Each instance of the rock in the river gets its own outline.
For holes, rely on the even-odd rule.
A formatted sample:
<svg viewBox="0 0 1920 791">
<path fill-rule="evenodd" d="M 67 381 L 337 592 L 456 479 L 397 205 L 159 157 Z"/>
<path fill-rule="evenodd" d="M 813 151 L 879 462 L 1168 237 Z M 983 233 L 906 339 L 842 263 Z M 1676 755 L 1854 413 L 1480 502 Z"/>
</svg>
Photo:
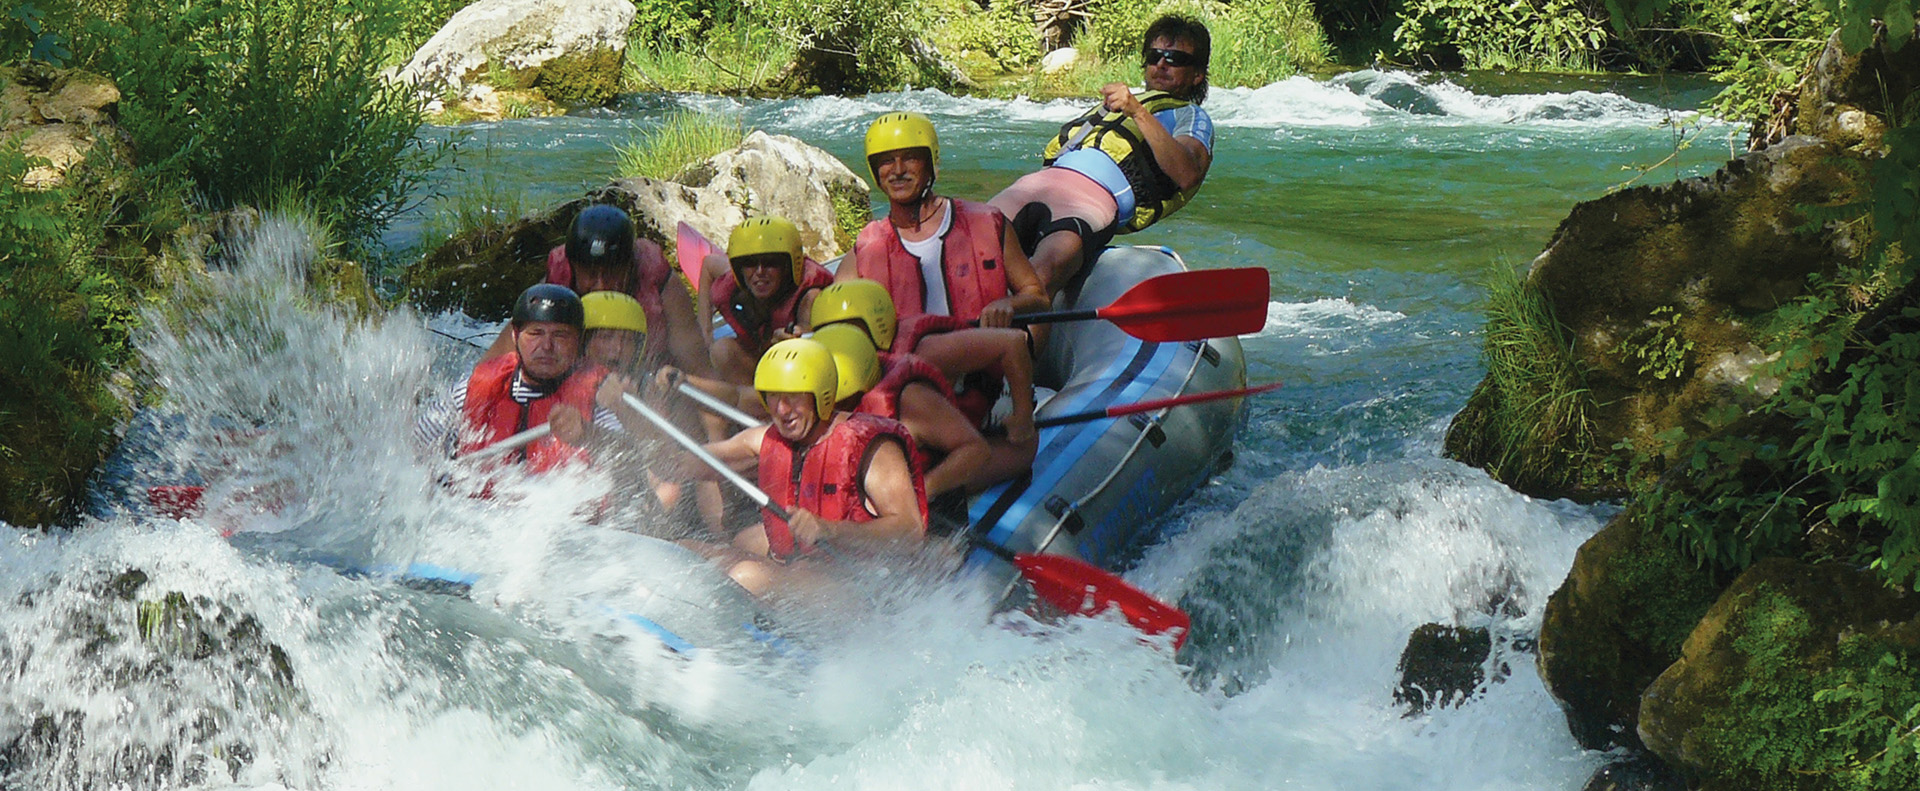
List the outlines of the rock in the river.
<svg viewBox="0 0 1920 791">
<path fill-rule="evenodd" d="M 1401 680 L 1394 693 L 1394 701 L 1408 705 L 1407 716 L 1414 716 L 1428 709 L 1459 704 L 1474 694 L 1485 679 L 1484 667 L 1493 649 L 1490 632 L 1485 627 L 1461 627 L 1429 623 L 1417 628 L 1411 635 L 1398 664 Z"/>
<path fill-rule="evenodd" d="M 1637 187 L 1577 205 L 1530 267 L 1526 283 L 1541 293 L 1564 328 L 1590 404 L 1591 447 L 1607 449 L 1624 440 L 1649 451 L 1663 445 L 1655 436 L 1676 427 L 1697 438 L 1710 428 L 1705 416 L 1723 407 L 1749 408 L 1779 386 L 1758 373 L 1769 357 L 1758 347 L 1755 329 L 1774 310 L 1803 293 L 1809 274 L 1828 274 L 1862 252 L 1853 227 L 1838 219 L 1811 223 L 1809 211 L 1861 200 L 1864 187 L 1856 157 L 1834 143 L 1796 136 L 1730 162 L 1715 174 L 1659 186 Z M 1449 456 L 1479 467 L 1500 456 L 1502 431 L 1485 419 L 1501 382 L 1489 377 L 1454 421 L 1445 443 Z M 1592 498 L 1621 491 L 1625 482 L 1596 463 L 1582 475 L 1528 474 L 1541 481 L 1583 479 L 1574 490 L 1536 488 L 1513 473 L 1506 482 L 1532 495 Z"/>
<path fill-rule="evenodd" d="M 515 88 L 537 88 L 551 101 L 570 105 L 602 105 L 613 99 L 618 90 L 627 32 L 636 10 L 628 0 L 481 0 L 460 10 L 427 42 L 397 74 L 397 78 L 429 94 L 462 93 L 471 82 L 510 80 Z"/>
<path fill-rule="evenodd" d="M 514 221 L 502 229 L 475 231 L 446 242 L 410 269 L 406 277 L 412 299 L 431 309 L 462 307 L 475 318 L 504 318 L 520 291 L 544 277 L 546 254 L 563 240 L 574 216 L 588 204 L 615 204 L 633 215 L 638 235 L 661 244 L 671 255 L 677 222 L 684 221 L 722 245 L 733 228 L 750 215 L 780 215 L 799 226 L 806 254 L 822 261 L 839 254 L 836 205 L 867 205 L 869 189 L 865 181 L 830 154 L 791 137 L 755 131 L 738 147 L 715 156 L 674 182 L 640 178 L 616 180 L 582 198 Z"/>
<path fill-rule="evenodd" d="M 1625 756 L 1612 759 L 1593 773 L 1582 791 L 1687 791 L 1687 785 L 1683 777 L 1656 757 L 1643 751 L 1635 750 Z"/>
<path fill-rule="evenodd" d="M 1905 657 L 1910 663 L 1920 649 L 1920 596 L 1888 588 L 1876 573 L 1833 563 L 1815 564 L 1774 557 L 1754 564 L 1726 589 L 1687 638 L 1681 656 L 1643 693 L 1638 730 L 1645 746 L 1705 789 L 1894 787 L 1886 785 L 1842 783 L 1856 763 L 1891 745 L 1890 739 L 1906 729 L 1897 722 L 1918 699 L 1912 670 L 1882 664 Z M 1821 691 L 1849 687 L 1869 697 L 1836 703 L 1821 700 Z M 1867 716 L 1858 734 L 1848 731 L 1850 716 Z"/>
<path fill-rule="evenodd" d="M 1584 746 L 1592 750 L 1634 744 L 1641 692 L 1679 656 L 1681 643 L 1721 588 L 1712 576 L 1643 524 L 1637 508 L 1619 514 L 1579 549 L 1567 579 L 1548 601 L 1538 643 L 1538 660 L 1542 679 L 1566 712 L 1571 733 Z"/>
</svg>

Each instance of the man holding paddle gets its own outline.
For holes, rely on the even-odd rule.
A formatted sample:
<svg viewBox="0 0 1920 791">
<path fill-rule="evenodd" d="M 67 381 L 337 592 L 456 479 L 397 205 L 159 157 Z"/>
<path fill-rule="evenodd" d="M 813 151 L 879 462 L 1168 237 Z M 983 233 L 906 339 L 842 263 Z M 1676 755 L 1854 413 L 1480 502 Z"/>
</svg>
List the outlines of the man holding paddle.
<svg viewBox="0 0 1920 791">
<path fill-rule="evenodd" d="M 757 469 L 758 493 L 764 493 L 762 524 L 739 532 L 733 540 L 728 574 L 756 595 L 799 590 L 822 581 L 818 561 L 837 554 L 897 551 L 917 546 L 925 532 L 928 516 L 923 477 L 912 462 L 913 440 L 903 425 L 885 418 L 836 411 L 837 369 L 830 351 L 812 340 L 790 339 L 773 345 L 757 365 L 753 382 L 773 417 L 772 424 L 750 428 L 722 441 L 687 448 L 692 455 L 679 461 L 683 474 L 711 479 L 729 476 L 736 469 Z M 599 402 L 648 420 L 678 441 L 687 442 L 632 394 L 632 382 L 616 378 L 600 389 Z"/>
<path fill-rule="evenodd" d="M 538 473 L 585 456 L 581 448 L 597 430 L 621 430 L 614 413 L 594 407 L 594 393 L 608 373 L 605 368 L 581 361 L 585 316 L 581 299 L 564 285 L 538 284 L 524 291 L 515 303 L 509 328 L 513 351 L 479 363 L 471 375 L 435 407 L 424 412 L 416 424 L 415 437 L 422 447 L 452 449 L 456 437 L 466 440 L 458 446 L 460 455 L 476 453 L 514 437 L 525 438 L 533 429 L 550 424 L 550 435 L 534 437 L 507 455 Z"/>
</svg>

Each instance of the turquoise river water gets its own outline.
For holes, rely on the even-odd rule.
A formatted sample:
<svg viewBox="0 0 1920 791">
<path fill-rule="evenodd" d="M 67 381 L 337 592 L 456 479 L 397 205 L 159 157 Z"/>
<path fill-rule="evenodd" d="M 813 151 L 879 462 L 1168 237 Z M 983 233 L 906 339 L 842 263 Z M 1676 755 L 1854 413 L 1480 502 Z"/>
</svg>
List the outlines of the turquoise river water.
<svg viewBox="0 0 1920 791">
<path fill-rule="evenodd" d="M 406 441 L 418 401 L 459 377 L 475 349 L 444 338 L 488 329 L 462 316 L 391 315 L 376 323 L 354 322 L 304 300 L 295 284 L 312 246 L 298 224 L 270 223 L 184 318 L 145 334 L 140 347 L 171 394 L 100 483 L 86 528 L 64 535 L 14 534 L 1 550 L 0 621 L 0 788 L 615 789 L 1577 789 L 1605 758 L 1573 743 L 1528 654 L 1544 602 L 1607 509 L 1529 499 L 1439 455 L 1441 433 L 1479 378 L 1479 309 L 1489 271 L 1530 260 L 1568 210 L 1659 162 L 1647 182 L 1707 173 L 1727 157 L 1741 130 L 1692 115 L 1701 86 L 1570 80 L 1525 82 L 1364 72 L 1213 93 L 1219 152 L 1203 192 L 1183 213 L 1131 241 L 1172 245 L 1193 267 L 1263 266 L 1273 274 L 1267 326 L 1244 340 L 1251 379 L 1287 385 L 1252 402 L 1233 465 L 1167 518 L 1176 537 L 1149 550 L 1127 579 L 1192 611 L 1197 635 L 1179 663 L 1106 620 L 1042 626 L 990 614 L 986 593 L 933 575 L 867 579 L 873 611 L 806 626 L 805 656 L 738 662 L 719 652 L 675 657 L 589 604 L 592 592 L 646 583 L 652 561 L 572 517 L 605 483 L 513 488 L 490 501 L 442 495 L 431 482 L 445 466 L 417 458 Z M 467 126 L 466 176 L 442 172 L 441 188 L 484 172 L 534 204 L 570 198 L 612 174 L 612 145 L 681 105 L 739 113 L 750 126 L 800 137 L 857 165 L 863 127 L 884 110 L 928 113 L 943 135 L 942 191 L 983 198 L 1034 165 L 1037 144 L 1078 106 L 911 93 L 771 101 L 637 96 L 617 112 Z M 1482 690 L 1467 702 L 1410 717 L 1392 698 L 1407 634 L 1427 621 L 1488 627 L 1496 641 Z M 200 649 L 140 635 L 139 613 L 166 609 L 114 597 L 102 582 L 131 567 L 150 579 L 130 599 L 183 591 L 205 618 L 253 616 L 252 649 Z M 247 472 L 204 519 L 173 521 L 146 512 L 139 492 L 211 463 Z M 427 558 L 482 573 L 465 599 L 332 569 L 375 568 Z M 413 245 L 424 219 L 413 214 L 392 229 L 390 246 Z M 270 641 L 293 683 L 263 682 Z"/>
</svg>

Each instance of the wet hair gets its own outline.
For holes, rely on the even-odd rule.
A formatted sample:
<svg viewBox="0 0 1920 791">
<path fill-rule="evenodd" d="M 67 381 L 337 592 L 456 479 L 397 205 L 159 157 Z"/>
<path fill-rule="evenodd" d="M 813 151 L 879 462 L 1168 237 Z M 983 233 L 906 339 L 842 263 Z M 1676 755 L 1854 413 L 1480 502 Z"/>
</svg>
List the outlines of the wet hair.
<svg viewBox="0 0 1920 791">
<path fill-rule="evenodd" d="M 1209 84 L 1205 77 L 1210 64 L 1211 44 L 1210 32 L 1204 23 L 1194 18 L 1178 14 L 1166 14 L 1150 23 L 1143 35 L 1141 47 L 1141 62 L 1144 63 L 1154 42 L 1164 38 L 1176 42 L 1184 40 L 1192 45 L 1197 64 L 1204 77 L 1201 81 L 1185 99 L 1196 105 L 1202 104 L 1207 95 Z"/>
</svg>

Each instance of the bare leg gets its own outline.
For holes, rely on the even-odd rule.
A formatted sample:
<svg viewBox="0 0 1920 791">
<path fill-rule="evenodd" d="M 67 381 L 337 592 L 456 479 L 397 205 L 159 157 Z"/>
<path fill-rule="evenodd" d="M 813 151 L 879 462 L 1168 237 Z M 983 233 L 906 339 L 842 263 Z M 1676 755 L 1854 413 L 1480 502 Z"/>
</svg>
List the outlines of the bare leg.
<svg viewBox="0 0 1920 791">
<path fill-rule="evenodd" d="M 1056 296 L 1080 270 L 1082 266 L 1083 243 L 1079 235 L 1070 231 L 1058 231 L 1042 237 L 1030 259 L 1050 298 Z"/>
<path fill-rule="evenodd" d="M 711 358 L 716 375 L 722 380 L 751 387 L 754 371 L 759 361 L 743 347 L 738 338 L 728 337 L 714 342 L 711 351 Z"/>
</svg>

